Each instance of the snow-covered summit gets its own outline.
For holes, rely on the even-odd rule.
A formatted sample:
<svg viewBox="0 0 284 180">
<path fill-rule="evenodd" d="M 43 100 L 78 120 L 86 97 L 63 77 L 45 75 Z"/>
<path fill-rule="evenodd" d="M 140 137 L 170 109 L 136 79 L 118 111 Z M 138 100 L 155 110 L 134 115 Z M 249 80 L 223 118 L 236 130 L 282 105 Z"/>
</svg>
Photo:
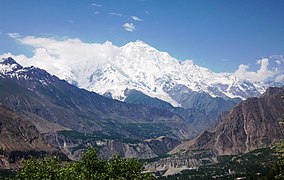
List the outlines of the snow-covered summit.
<svg viewBox="0 0 284 180">
<path fill-rule="evenodd" d="M 213 97 L 234 98 L 240 98 L 245 99 L 252 96 L 260 96 L 270 84 L 263 82 L 254 82 L 239 80 L 233 73 L 215 73 L 206 68 L 195 65 L 191 60 L 181 61 L 173 57 L 168 52 L 162 52 L 142 41 L 135 41 L 127 44 L 121 47 L 114 46 L 112 43 L 108 42 L 102 44 L 82 45 L 87 50 L 82 53 L 82 49 L 72 49 L 76 55 L 75 57 L 65 53 L 61 56 L 50 56 L 54 59 L 48 59 L 47 62 L 35 62 L 32 65 L 42 68 L 54 75 L 71 83 L 79 87 L 102 94 L 107 94 L 116 99 L 123 100 L 126 98 L 125 89 L 134 89 L 140 91 L 149 96 L 158 98 L 168 102 L 175 106 L 180 106 L 183 94 L 188 94 L 194 92 L 207 93 Z M 0 62 L 0 71 L 8 72 L 12 67 L 7 67 Z M 50 55 L 48 49 L 40 53 L 46 55 Z M 51 55 L 56 54 L 53 47 Z"/>
<path fill-rule="evenodd" d="M 194 64 L 191 60 L 179 61 L 166 52 L 162 52 L 150 46 L 142 41 L 135 41 L 120 47 L 120 52 L 111 60 L 101 61 L 106 63 L 97 66 L 93 66 L 89 63 L 81 64 L 84 67 L 71 67 L 71 71 L 75 78 L 71 82 L 75 82 L 80 87 L 102 94 L 109 93 L 114 99 L 124 100 L 125 96 L 124 92 L 127 89 L 135 89 L 144 93 L 152 97 L 156 97 L 171 103 L 173 106 L 179 106 L 179 102 L 174 97 L 175 92 L 182 86 L 187 88 L 187 91 L 202 92 L 207 93 L 214 97 L 234 98 L 238 97 L 244 99 L 251 96 L 256 96 L 264 92 L 265 88 L 264 86 L 247 82 L 238 81 L 233 74 L 225 73 L 215 73 L 206 68 L 200 67 Z"/>
<path fill-rule="evenodd" d="M 16 62 L 13 58 L 9 57 L 8 58 L 4 58 L 0 60 L 0 73 L 2 74 L 6 74 L 22 68 L 24 68 Z"/>
<path fill-rule="evenodd" d="M 51 77 L 53 78 L 49 78 L 49 76 L 47 72 L 46 71 L 33 66 L 28 67 L 24 67 L 17 63 L 13 58 L 9 57 L 8 58 L 4 58 L 1 60 L 0 61 L 0 77 L 4 77 L 2 78 L 8 77 L 20 81 L 23 79 L 27 80 L 31 82 L 35 82 L 38 81 L 43 85 L 54 83 L 52 82 L 55 80 L 51 79 L 56 77 L 54 76 Z"/>
</svg>

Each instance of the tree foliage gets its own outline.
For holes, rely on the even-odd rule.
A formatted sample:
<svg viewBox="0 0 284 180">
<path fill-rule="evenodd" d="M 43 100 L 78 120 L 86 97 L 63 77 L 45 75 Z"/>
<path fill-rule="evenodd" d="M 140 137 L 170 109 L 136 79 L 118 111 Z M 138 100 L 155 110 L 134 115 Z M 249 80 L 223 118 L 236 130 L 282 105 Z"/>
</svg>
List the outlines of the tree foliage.
<svg viewBox="0 0 284 180">
<path fill-rule="evenodd" d="M 278 160 L 274 168 L 274 176 L 275 174 L 274 178 L 277 179 L 284 179 L 284 141 L 283 139 L 278 143 L 277 144 L 275 148 L 275 151 L 278 157 Z M 284 114 L 280 121 L 280 123 L 283 127 L 284 126 Z M 280 97 L 284 100 L 284 96 Z"/>
<path fill-rule="evenodd" d="M 152 175 L 147 173 L 143 173 L 144 166 L 136 159 L 131 159 L 121 158 L 117 156 L 110 160 L 105 160 L 98 158 L 95 148 L 89 148 L 82 156 L 81 161 L 75 161 L 67 163 L 61 163 L 58 157 L 46 157 L 39 159 L 31 158 L 25 162 L 23 168 L 19 171 L 15 177 L 15 179 L 20 180 L 36 180 L 40 179 L 45 180 L 105 180 L 145 180 L 150 180 L 156 178 Z"/>
</svg>

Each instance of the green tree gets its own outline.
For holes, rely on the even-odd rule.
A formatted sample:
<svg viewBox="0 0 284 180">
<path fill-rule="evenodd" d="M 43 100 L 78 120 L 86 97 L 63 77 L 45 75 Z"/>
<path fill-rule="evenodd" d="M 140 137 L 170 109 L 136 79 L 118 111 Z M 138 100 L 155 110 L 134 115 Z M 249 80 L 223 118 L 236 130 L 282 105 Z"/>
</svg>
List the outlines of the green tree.
<svg viewBox="0 0 284 180">
<path fill-rule="evenodd" d="M 61 168 L 61 166 L 60 161 L 58 157 L 54 156 L 55 157 L 45 157 L 41 159 L 38 159 L 32 158 L 26 161 L 25 162 L 23 167 L 18 173 L 15 178 L 16 179 L 32 180 L 45 179 L 58 179 L 60 174 L 59 172 Z"/>
<path fill-rule="evenodd" d="M 89 148 L 82 156 L 81 160 L 75 164 L 77 170 L 80 175 L 80 178 L 85 179 L 105 179 L 106 176 L 107 162 L 106 160 L 101 160 L 103 159 L 98 158 L 96 150 L 93 148 Z"/>
<path fill-rule="evenodd" d="M 275 174 L 274 178 L 277 179 L 284 179 L 284 140 L 282 140 L 278 143 L 277 144 L 275 148 L 275 151 L 278 157 L 278 160 L 274 168 L 274 176 Z M 283 127 L 284 126 L 284 114 L 280 121 L 280 123 Z M 280 97 L 284 100 L 284 96 Z"/>
<path fill-rule="evenodd" d="M 142 173 L 144 168 L 143 166 L 141 163 L 140 164 L 138 159 L 132 159 L 120 158 L 118 155 L 108 162 L 107 171 L 107 179 L 111 179 L 115 180 L 117 179 L 126 180 L 133 179 L 137 180 L 150 179 L 155 179 L 149 174 Z"/>
<path fill-rule="evenodd" d="M 117 156 L 110 160 L 105 160 L 98 158 L 95 148 L 89 148 L 82 156 L 81 160 L 77 161 L 61 163 L 58 157 L 46 157 L 39 159 L 32 158 L 26 161 L 22 169 L 16 175 L 15 179 L 20 180 L 64 180 L 109 180 L 111 179 L 116 180 L 151 180 L 156 178 L 152 175 L 147 173 L 143 173 L 144 168 L 142 164 L 136 159 L 131 159 L 121 158 Z"/>
</svg>

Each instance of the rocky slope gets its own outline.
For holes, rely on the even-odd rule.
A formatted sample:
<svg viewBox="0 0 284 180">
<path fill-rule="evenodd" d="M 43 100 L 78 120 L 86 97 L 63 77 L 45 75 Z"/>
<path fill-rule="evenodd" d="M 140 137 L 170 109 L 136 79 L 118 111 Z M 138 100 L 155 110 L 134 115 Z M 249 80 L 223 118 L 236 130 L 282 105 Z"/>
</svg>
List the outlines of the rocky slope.
<svg viewBox="0 0 284 180">
<path fill-rule="evenodd" d="M 150 172 L 155 172 L 159 174 L 157 175 L 167 176 L 180 173 L 181 171 L 186 170 L 194 170 L 198 171 L 198 168 L 203 165 L 211 165 L 218 162 L 216 154 L 211 150 L 202 150 L 200 151 L 189 151 L 173 155 L 167 157 L 161 158 L 157 161 L 150 162 L 145 166 L 146 170 Z"/>
<path fill-rule="evenodd" d="M 176 147 L 180 142 L 179 140 L 163 136 L 157 138 L 144 140 L 145 141 L 136 141 L 129 139 L 112 139 L 98 138 L 91 136 L 86 135 L 72 132 L 65 131 L 58 134 L 48 134 L 44 135 L 45 140 L 50 144 L 59 149 L 67 155 L 71 159 L 75 160 L 79 159 L 82 152 L 90 146 L 96 147 L 99 156 L 103 158 L 110 158 L 118 154 L 123 157 L 132 158 L 137 158 L 146 159 L 158 157 L 164 155 L 168 152 Z"/>
<path fill-rule="evenodd" d="M 93 92 L 89 92 L 69 84 L 65 81 L 53 76 L 41 69 L 33 67 L 23 67 L 16 62 L 11 58 L 2 60 L 0 64 L 2 69 L 0 80 L 0 102 L 16 110 L 31 113 L 39 116 L 49 121 L 80 132 L 92 134 L 102 134 L 110 136 L 123 136 L 134 139 L 139 139 L 157 137 L 163 135 L 167 135 L 174 136 L 178 138 L 189 138 L 192 134 L 190 125 L 177 115 L 169 111 L 150 107 L 143 105 L 134 105 L 128 104 L 101 96 Z"/>
<path fill-rule="evenodd" d="M 133 138 L 139 138 L 140 136 L 131 136 L 127 129 L 123 128 L 117 126 L 116 121 L 126 123 L 154 122 L 152 129 L 153 132 L 163 122 L 161 127 L 165 127 L 171 131 L 177 137 L 181 139 L 191 138 L 199 134 L 199 133 L 215 124 L 216 117 L 222 112 L 227 110 L 236 104 L 237 100 L 217 98 L 214 98 L 205 93 L 199 93 L 193 92 L 181 86 L 177 86 L 183 89 L 176 89 L 175 97 L 179 98 L 182 105 L 187 108 L 174 107 L 169 103 L 158 98 L 154 98 L 134 89 L 127 89 L 123 92 L 126 95 L 125 104 L 111 99 L 102 97 L 95 93 L 91 93 L 83 89 L 79 89 L 56 77 L 51 75 L 45 71 L 34 67 L 23 67 L 16 62 L 11 57 L 0 61 L 0 71 L 4 79 L 0 79 L 0 83 L 4 85 L 2 87 L 3 94 L 10 92 L 15 92 L 0 97 L 1 101 L 8 106 L 15 109 L 32 113 L 68 128 L 77 130 L 81 132 L 91 132 L 95 131 L 110 134 L 104 130 L 109 129 L 113 132 L 119 132 L 119 134 Z M 169 135 L 168 130 L 163 134 L 158 132 L 157 136 L 165 135 Z M 154 138 L 153 137 L 143 137 L 145 138 Z M 12 80 L 12 82 L 7 81 Z"/>
<path fill-rule="evenodd" d="M 260 98 L 250 98 L 240 103 L 229 112 L 221 117 L 220 121 L 215 130 L 211 132 L 207 131 L 205 132 L 197 138 L 189 142 L 184 143 L 178 146 L 172 153 L 178 152 L 182 150 L 195 149 L 215 149 L 218 154 L 236 154 L 251 151 L 258 148 L 266 147 L 283 137 L 283 128 L 279 125 L 279 121 L 284 112 L 284 103 L 281 97 L 284 95 L 284 87 L 279 88 L 273 87 L 275 88 L 269 88 Z"/>
<path fill-rule="evenodd" d="M 10 109 L 9 109 L 4 106 L 0 105 L 0 169 L 12 169 L 19 168 L 22 160 L 31 156 L 40 156 L 44 154 L 57 154 L 66 159 L 66 156 L 45 142 L 39 131 L 36 128 L 31 122 Z"/>
</svg>

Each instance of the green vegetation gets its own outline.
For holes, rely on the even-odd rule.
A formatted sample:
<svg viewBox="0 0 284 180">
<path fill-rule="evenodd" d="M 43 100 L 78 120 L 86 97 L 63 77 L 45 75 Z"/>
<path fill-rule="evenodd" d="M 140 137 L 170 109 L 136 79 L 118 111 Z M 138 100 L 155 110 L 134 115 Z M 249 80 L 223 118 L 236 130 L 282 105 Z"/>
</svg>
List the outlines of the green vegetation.
<svg viewBox="0 0 284 180">
<path fill-rule="evenodd" d="M 167 177 L 161 177 L 158 179 L 234 179 L 238 178 L 245 177 L 245 179 L 273 179 L 273 173 L 272 168 L 273 164 L 276 160 L 275 156 L 272 149 L 268 148 L 264 148 L 262 149 L 258 149 L 248 153 L 241 155 L 219 156 L 218 159 L 218 163 L 214 164 L 208 164 L 200 166 L 198 169 L 181 171 L 182 173 Z"/>
<path fill-rule="evenodd" d="M 275 165 L 274 167 L 274 171 L 275 179 L 284 179 L 284 140 L 283 140 L 277 144 L 274 150 L 275 150 L 276 155 L 277 153 L 278 160 Z"/>
<path fill-rule="evenodd" d="M 15 176 L 15 172 L 11 170 L 1 169 L 0 170 L 0 179 L 9 178 L 14 177 Z"/>
<path fill-rule="evenodd" d="M 274 148 L 276 155 L 277 153 L 278 160 L 274 167 L 274 173 L 273 171 L 275 179 L 284 179 L 284 141 L 283 139 L 278 143 L 276 144 L 275 149 Z M 284 126 L 284 114 L 279 123 L 283 126 Z M 284 100 L 284 96 L 280 97 Z"/>
<path fill-rule="evenodd" d="M 122 123 L 110 121 L 108 121 L 108 122 L 104 124 L 110 133 L 111 132 L 120 132 L 118 135 L 118 133 L 113 137 L 117 137 L 117 135 L 123 136 L 121 135 L 126 132 L 127 132 L 134 136 L 138 137 L 141 139 L 153 138 L 165 135 L 167 135 L 171 134 L 170 128 L 165 124 L 163 123 Z"/>
<path fill-rule="evenodd" d="M 164 124 L 160 123 L 124 123 L 122 127 L 132 134 L 133 134 L 140 137 L 149 138 L 157 137 L 169 134 L 170 132 L 169 128 Z"/>
<path fill-rule="evenodd" d="M 72 138 L 85 140 L 94 138 L 92 135 L 88 134 L 81 133 L 73 130 L 64 130 L 59 132 L 57 132 L 61 135 L 62 135 L 66 137 L 70 137 Z"/>
<path fill-rule="evenodd" d="M 92 134 L 86 134 L 82 133 L 72 130 L 65 130 L 58 133 L 66 137 L 69 137 L 77 139 L 88 140 L 102 140 L 106 139 L 110 140 L 114 140 L 126 143 L 138 143 L 142 141 L 143 139 L 154 138 L 165 135 L 167 135 L 171 134 L 169 127 L 162 123 L 124 123 L 114 122 L 110 120 L 108 122 L 103 124 L 103 125 L 107 131 L 95 132 Z M 130 139 L 129 134 L 133 135 Z"/>
<path fill-rule="evenodd" d="M 96 132 L 92 134 L 86 134 L 82 133 L 72 130 L 63 130 L 65 131 L 60 131 L 59 134 L 63 135 L 63 136 L 72 138 L 79 139 L 86 141 L 93 140 L 116 140 L 121 142 L 130 143 L 135 143 L 142 142 L 139 140 L 131 139 L 126 137 L 122 137 L 122 135 L 114 132 L 111 132 L 107 134 L 99 133 L 101 132 Z"/>
<path fill-rule="evenodd" d="M 63 180 L 82 180 L 86 179 L 93 180 L 107 180 L 111 179 L 116 180 L 128 180 L 132 179 L 143 180 L 150 180 L 156 178 L 150 174 L 142 172 L 144 168 L 142 164 L 136 159 L 129 159 L 121 158 L 117 156 L 110 160 L 103 160 L 97 157 L 96 149 L 90 147 L 82 156 L 81 160 L 72 162 L 61 163 L 58 157 L 46 157 L 39 159 L 32 158 L 26 161 L 23 168 L 17 173 L 14 179 L 18 180 L 35 180 L 40 179 Z"/>
</svg>

